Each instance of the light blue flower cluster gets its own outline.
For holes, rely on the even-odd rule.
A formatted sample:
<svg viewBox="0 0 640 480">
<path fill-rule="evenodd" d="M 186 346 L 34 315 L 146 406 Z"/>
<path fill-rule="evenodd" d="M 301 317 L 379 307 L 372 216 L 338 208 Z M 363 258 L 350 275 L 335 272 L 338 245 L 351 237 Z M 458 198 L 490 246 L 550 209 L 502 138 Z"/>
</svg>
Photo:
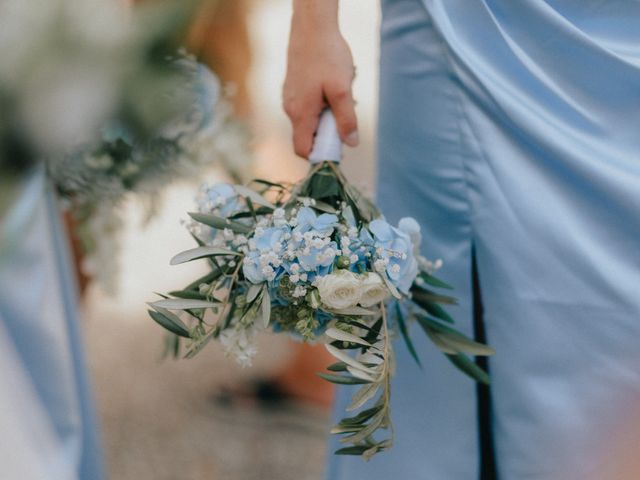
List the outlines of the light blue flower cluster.
<svg viewBox="0 0 640 480">
<path fill-rule="evenodd" d="M 380 274 L 401 293 L 408 294 L 419 270 L 417 258 L 421 239 L 419 224 L 413 218 L 403 218 L 396 228 L 381 217 L 358 228 L 351 209 L 347 207 L 336 213 L 317 213 L 312 204 L 291 209 L 277 208 L 270 214 L 259 216 L 257 220 L 244 219 L 255 228 L 249 235 L 240 235 L 225 229 L 222 234 L 210 238 L 212 245 L 233 249 L 243 254 L 242 273 L 251 284 L 268 283 L 271 288 L 277 288 L 283 275 L 287 275 L 290 284 L 295 287 L 294 296 L 302 298 L 314 287 L 318 278 L 331 274 L 335 268 L 350 271 L 357 275 L 372 273 Z M 203 191 L 200 200 L 200 211 L 227 218 L 242 210 L 244 204 L 233 185 L 219 184 Z"/>
</svg>

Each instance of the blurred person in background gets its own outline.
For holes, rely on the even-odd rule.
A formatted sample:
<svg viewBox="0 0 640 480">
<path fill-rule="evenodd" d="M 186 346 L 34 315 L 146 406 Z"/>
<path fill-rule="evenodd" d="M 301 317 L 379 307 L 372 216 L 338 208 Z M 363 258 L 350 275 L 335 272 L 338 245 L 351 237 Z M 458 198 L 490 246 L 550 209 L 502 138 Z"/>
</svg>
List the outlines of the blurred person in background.
<svg viewBox="0 0 640 480">
<path fill-rule="evenodd" d="M 490 360 L 491 388 L 476 385 L 458 373 L 424 343 L 418 346 L 424 359 L 424 372 L 417 368 L 405 347 L 398 346 L 393 406 L 397 440 L 393 449 L 367 463 L 356 457 L 335 456 L 330 459 L 329 480 L 445 479 L 450 480 L 491 479 L 583 480 L 600 468 L 605 460 L 604 437 L 628 412 L 628 401 L 640 393 L 640 249 L 640 135 L 640 3 L 632 0 L 496 1 L 420 0 L 382 0 L 378 149 L 379 163 L 378 199 L 390 222 L 405 216 L 417 217 L 426 233 L 423 245 L 427 257 L 444 259 L 443 278 L 455 287 L 460 304 L 454 313 L 458 329 L 492 345 L 498 354 Z M 338 27 L 338 0 L 294 0 L 283 105 L 292 122 L 294 151 L 303 158 L 309 154 L 321 110 L 328 105 L 334 112 L 343 142 L 353 147 L 359 140 L 351 88 L 355 63 Z M 346 388 L 337 403 L 339 412 L 350 399 Z"/>
</svg>

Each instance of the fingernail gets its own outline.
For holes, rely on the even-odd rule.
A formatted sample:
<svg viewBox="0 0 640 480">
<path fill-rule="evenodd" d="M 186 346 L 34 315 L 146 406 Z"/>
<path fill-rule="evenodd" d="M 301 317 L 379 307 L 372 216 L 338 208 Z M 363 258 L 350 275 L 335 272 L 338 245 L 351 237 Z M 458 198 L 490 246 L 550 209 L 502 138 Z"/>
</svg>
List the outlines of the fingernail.
<svg viewBox="0 0 640 480">
<path fill-rule="evenodd" d="M 355 130 L 352 132 L 346 137 L 345 142 L 348 146 L 354 147 L 358 145 L 359 143 L 359 137 L 358 132 L 359 131 Z"/>
</svg>

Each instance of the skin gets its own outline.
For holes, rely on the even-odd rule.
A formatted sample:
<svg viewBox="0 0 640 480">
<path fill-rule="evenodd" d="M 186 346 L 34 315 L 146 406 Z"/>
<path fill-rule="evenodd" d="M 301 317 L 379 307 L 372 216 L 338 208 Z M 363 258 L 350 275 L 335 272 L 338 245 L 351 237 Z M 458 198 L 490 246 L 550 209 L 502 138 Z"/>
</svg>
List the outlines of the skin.
<svg viewBox="0 0 640 480">
<path fill-rule="evenodd" d="M 287 69 L 283 90 L 283 107 L 292 124 L 294 150 L 297 155 L 307 158 L 311 150 L 319 116 L 324 108 L 330 107 L 335 115 L 339 133 L 342 140 L 346 145 L 353 147 L 358 145 L 357 121 L 352 92 L 352 84 L 355 72 L 352 55 L 349 47 L 339 30 L 338 19 L 338 0 L 293 0 L 293 11 L 289 41 Z"/>
</svg>

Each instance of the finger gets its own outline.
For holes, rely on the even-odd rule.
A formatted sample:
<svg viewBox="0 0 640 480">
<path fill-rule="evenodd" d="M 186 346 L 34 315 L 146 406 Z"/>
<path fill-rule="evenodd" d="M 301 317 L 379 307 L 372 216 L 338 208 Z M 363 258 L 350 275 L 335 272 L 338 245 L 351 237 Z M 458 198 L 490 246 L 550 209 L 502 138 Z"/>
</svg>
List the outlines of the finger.
<svg viewBox="0 0 640 480">
<path fill-rule="evenodd" d="M 330 84 L 325 88 L 325 95 L 336 119 L 337 128 L 341 138 L 344 143 L 352 147 L 357 146 L 359 142 L 357 124 L 357 119 L 355 111 L 355 103 L 353 99 L 351 87 L 349 83 L 343 82 L 344 83 Z"/>
<path fill-rule="evenodd" d="M 319 111 L 315 111 L 306 112 L 293 123 L 293 138 L 294 150 L 296 154 L 304 158 L 308 158 L 312 148 L 315 134 L 319 121 Z"/>
<path fill-rule="evenodd" d="M 283 93 L 283 107 L 292 124 L 293 136 L 293 144 L 295 153 L 303 158 L 307 158 L 312 148 L 314 135 L 318 124 L 320 113 L 324 107 L 321 88 L 314 91 L 308 91 L 301 95 L 291 95 L 291 89 L 287 89 L 286 84 Z"/>
</svg>

